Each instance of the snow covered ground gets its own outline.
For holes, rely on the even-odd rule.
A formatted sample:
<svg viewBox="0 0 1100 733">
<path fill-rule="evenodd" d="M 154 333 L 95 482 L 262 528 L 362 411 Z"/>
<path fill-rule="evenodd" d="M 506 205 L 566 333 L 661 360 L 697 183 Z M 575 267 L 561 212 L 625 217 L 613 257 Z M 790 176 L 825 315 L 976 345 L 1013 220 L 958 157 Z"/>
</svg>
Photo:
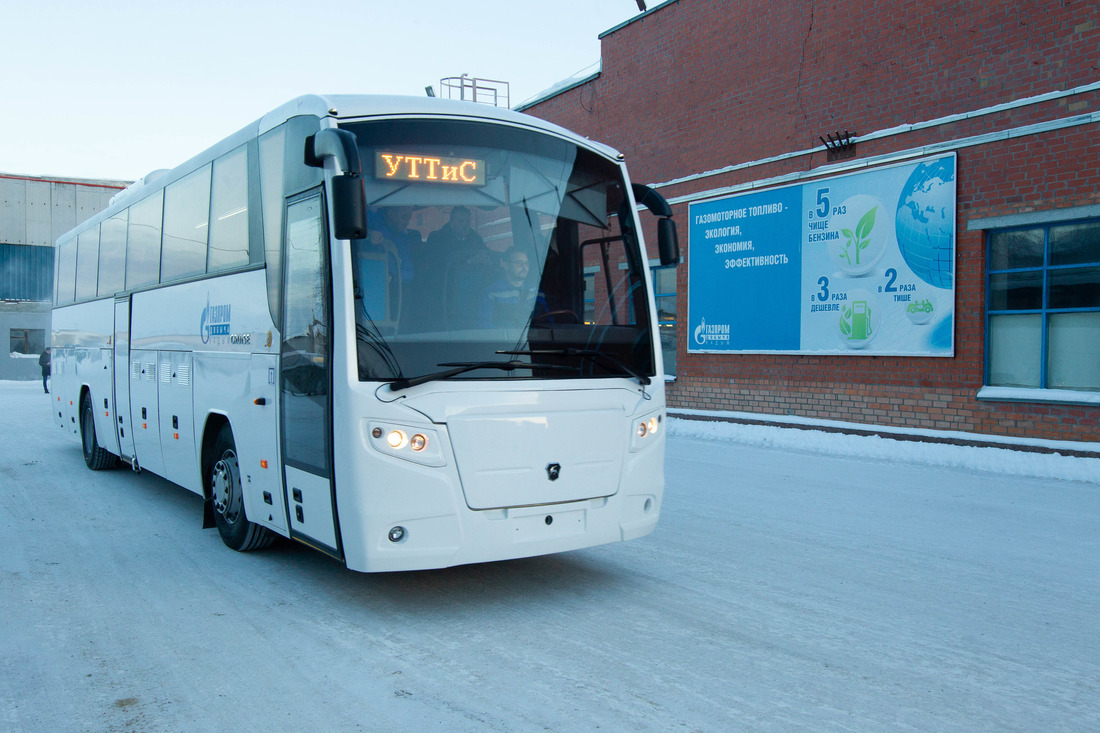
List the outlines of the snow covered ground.
<svg viewBox="0 0 1100 733">
<path fill-rule="evenodd" d="M 671 421 L 664 510 L 657 532 L 641 540 L 546 558 L 394 575 L 358 575 L 304 547 L 284 544 L 260 553 L 233 554 L 201 523 L 200 498 L 149 474 L 85 470 L 78 444 L 53 425 L 39 383 L 0 384 L 0 731 L 438 730 L 443 731 L 793 731 L 993 731 L 1100 730 L 1100 459 L 1067 458 L 987 448 L 958 448 L 783 429 Z"/>
</svg>

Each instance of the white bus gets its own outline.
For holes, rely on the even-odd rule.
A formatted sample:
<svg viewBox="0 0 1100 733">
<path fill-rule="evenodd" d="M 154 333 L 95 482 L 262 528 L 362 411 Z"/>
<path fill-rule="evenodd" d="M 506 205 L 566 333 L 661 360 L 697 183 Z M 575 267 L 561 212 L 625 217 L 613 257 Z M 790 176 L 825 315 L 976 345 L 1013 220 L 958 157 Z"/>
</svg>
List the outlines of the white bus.
<svg viewBox="0 0 1100 733">
<path fill-rule="evenodd" d="M 109 208 L 58 239 L 53 320 L 53 405 L 58 425 L 80 438 L 89 468 L 109 468 L 121 462 L 159 475 L 204 497 L 204 521 L 235 551 L 259 549 L 280 535 L 307 544 L 362 572 L 422 569 L 553 553 L 638 537 L 654 530 L 662 503 L 665 395 L 657 322 L 637 206 L 656 213 L 657 259 L 669 265 L 680 259 L 670 208 L 655 191 L 630 183 L 621 154 L 553 125 L 507 110 L 449 100 L 364 96 L 307 96 L 295 99 L 173 170 L 155 172 L 118 195 Z"/>
</svg>

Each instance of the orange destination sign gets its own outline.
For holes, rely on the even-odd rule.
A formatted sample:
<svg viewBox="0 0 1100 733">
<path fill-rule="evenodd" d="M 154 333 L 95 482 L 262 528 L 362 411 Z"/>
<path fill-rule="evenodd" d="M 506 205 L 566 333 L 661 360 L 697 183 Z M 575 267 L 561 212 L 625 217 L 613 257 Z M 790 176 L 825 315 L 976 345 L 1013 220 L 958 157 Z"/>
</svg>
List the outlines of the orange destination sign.
<svg viewBox="0 0 1100 733">
<path fill-rule="evenodd" d="M 480 186 L 485 185 L 485 161 L 476 159 L 443 157 L 411 153 L 375 152 L 375 178 L 382 180 L 439 183 Z"/>
</svg>

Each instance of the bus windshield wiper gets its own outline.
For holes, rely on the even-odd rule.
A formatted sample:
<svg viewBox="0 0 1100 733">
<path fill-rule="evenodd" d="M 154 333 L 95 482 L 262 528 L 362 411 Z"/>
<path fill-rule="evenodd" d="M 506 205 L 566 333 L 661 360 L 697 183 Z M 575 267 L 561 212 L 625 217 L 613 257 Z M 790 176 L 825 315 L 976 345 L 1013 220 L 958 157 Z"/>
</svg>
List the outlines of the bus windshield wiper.
<svg viewBox="0 0 1100 733">
<path fill-rule="evenodd" d="M 517 369 L 537 369 L 576 370 L 576 368 L 565 365 L 555 364 L 547 364 L 513 360 L 509 361 L 488 361 L 441 363 L 436 366 L 453 368 L 442 371 L 425 374 L 415 377 L 397 379 L 389 383 L 392 391 L 402 390 L 432 381 L 447 379 L 464 373 L 481 369 L 498 369 L 511 372 Z"/>
<path fill-rule="evenodd" d="M 619 359 L 609 354 L 595 350 L 566 347 L 557 349 L 522 350 L 512 351 L 497 351 L 496 353 L 503 355 L 528 356 L 543 356 L 547 355 L 562 356 L 574 356 L 587 357 L 604 365 L 620 370 L 627 375 L 635 379 L 643 386 L 648 385 L 652 382 L 648 376 L 638 374 Z"/>
</svg>

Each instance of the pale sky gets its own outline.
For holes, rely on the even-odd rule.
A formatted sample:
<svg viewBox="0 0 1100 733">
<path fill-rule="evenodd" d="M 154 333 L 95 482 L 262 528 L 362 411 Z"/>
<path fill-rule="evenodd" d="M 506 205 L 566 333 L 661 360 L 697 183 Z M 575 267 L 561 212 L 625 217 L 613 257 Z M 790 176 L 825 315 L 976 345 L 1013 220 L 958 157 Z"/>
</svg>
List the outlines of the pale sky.
<svg viewBox="0 0 1100 733">
<path fill-rule="evenodd" d="M 379 93 L 424 96 L 427 84 L 439 89 L 440 78 L 463 75 L 509 81 L 512 107 L 600 60 L 599 34 L 639 14 L 636 0 L 318 0 L 314 2 L 195 0 L 185 3 L 125 0 L 102 4 L 78 0 L 13 0 L 3 10 L 4 42 L 0 62 L 0 173 L 133 180 L 157 168 L 171 168 L 286 101 L 305 93 Z"/>
</svg>

